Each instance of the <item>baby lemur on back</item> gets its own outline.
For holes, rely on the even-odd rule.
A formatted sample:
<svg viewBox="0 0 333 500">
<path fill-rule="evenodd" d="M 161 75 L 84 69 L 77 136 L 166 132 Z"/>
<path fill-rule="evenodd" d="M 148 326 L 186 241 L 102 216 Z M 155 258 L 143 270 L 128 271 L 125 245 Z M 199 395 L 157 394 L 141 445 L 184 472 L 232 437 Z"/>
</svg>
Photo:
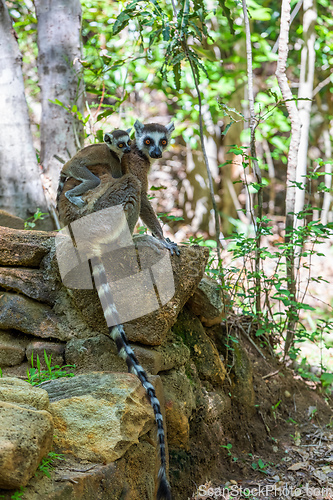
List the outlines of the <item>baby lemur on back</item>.
<svg viewBox="0 0 333 500">
<path fill-rule="evenodd" d="M 81 208 L 85 205 L 85 201 L 80 196 L 100 185 L 100 179 L 91 171 L 91 167 L 98 165 L 108 169 L 113 178 L 120 178 L 123 174 L 121 166 L 122 155 L 130 152 L 130 140 L 129 133 L 131 129 L 125 130 L 115 130 L 104 135 L 104 143 L 94 144 L 86 147 L 77 152 L 63 167 L 61 171 L 57 195 L 57 203 L 63 190 L 66 179 L 72 178 L 82 182 L 64 193 L 66 198 L 73 204 Z"/>
</svg>

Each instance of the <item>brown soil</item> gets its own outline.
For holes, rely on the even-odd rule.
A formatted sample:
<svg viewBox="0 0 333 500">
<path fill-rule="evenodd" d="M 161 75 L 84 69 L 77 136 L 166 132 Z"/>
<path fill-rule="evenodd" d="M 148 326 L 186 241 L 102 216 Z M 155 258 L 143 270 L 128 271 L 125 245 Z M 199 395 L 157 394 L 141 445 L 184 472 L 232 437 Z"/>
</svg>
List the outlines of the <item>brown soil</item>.
<svg viewBox="0 0 333 500">
<path fill-rule="evenodd" d="M 191 424 L 191 436 L 190 451 L 170 452 L 170 476 L 175 500 L 234 498 L 268 499 L 275 498 L 333 498 L 333 440 L 330 424 L 332 416 L 331 399 L 320 393 L 313 383 L 306 382 L 272 356 L 264 346 L 260 347 L 263 357 L 243 335 L 238 339 L 242 348 L 246 350 L 253 372 L 253 386 L 255 398 L 255 408 L 250 405 L 245 392 L 242 396 L 235 397 L 238 382 L 233 375 L 234 367 L 230 370 L 230 378 L 225 380 L 221 398 L 227 401 L 220 416 L 218 407 L 209 412 L 206 405 L 198 406 Z M 221 333 L 220 326 L 205 330 L 216 339 Z M 258 489 L 247 496 L 241 494 L 241 488 Z M 217 389 L 208 386 L 201 389 L 213 395 L 217 393 Z M 212 396 L 211 400 L 213 408 L 216 402 Z M 232 495 L 226 493 L 232 487 Z M 224 448 L 231 444 L 231 449 Z"/>
</svg>

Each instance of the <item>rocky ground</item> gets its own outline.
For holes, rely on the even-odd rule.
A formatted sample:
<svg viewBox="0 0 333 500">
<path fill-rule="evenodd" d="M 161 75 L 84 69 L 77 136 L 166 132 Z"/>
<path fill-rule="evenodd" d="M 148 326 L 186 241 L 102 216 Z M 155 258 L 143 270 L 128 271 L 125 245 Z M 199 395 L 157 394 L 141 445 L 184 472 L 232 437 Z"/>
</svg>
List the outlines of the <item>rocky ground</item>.
<svg viewBox="0 0 333 500">
<path fill-rule="evenodd" d="M 109 337 L 95 291 L 67 291 L 59 279 L 51 233 L 26 232 L 0 228 L 0 365 L 5 376 L 0 384 L 0 412 L 2 439 L 1 485 L 0 498 L 34 500 L 91 500 L 153 500 L 158 459 L 154 421 L 151 408 L 137 379 L 125 373 L 126 367 L 117 355 L 113 342 Z M 184 247 L 181 258 L 172 258 L 176 292 L 172 300 L 147 317 L 128 324 L 126 332 L 140 361 L 151 376 L 165 411 L 168 432 L 169 472 L 174 500 L 201 498 L 265 498 L 332 498 L 330 491 L 310 488 L 328 488 L 331 483 L 331 400 L 312 383 L 303 380 L 274 357 L 271 344 L 257 338 L 251 328 L 251 318 L 224 311 L 222 296 L 215 283 L 202 277 L 208 250 Z M 35 389 L 24 381 L 31 366 L 31 354 L 39 355 L 43 370 L 47 370 L 43 351 L 58 364 L 76 364 L 75 377 L 52 380 Z M 244 490 L 260 487 L 261 491 L 248 493 Z"/>
</svg>

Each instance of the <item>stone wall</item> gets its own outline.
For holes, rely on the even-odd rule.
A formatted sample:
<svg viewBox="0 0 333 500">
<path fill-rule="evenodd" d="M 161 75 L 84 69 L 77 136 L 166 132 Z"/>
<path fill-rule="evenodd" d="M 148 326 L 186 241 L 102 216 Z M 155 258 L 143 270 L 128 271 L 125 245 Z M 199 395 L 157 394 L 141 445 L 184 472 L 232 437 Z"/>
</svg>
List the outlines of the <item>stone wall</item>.
<svg viewBox="0 0 333 500">
<path fill-rule="evenodd" d="M 57 233 L 19 230 L 0 227 L 0 366 L 4 377 L 0 382 L 0 399 L 3 414 L 12 422 L 13 434 L 18 424 L 23 435 L 22 418 L 31 419 L 33 415 L 45 421 L 45 431 L 40 436 L 40 444 L 33 453 L 34 460 L 24 468 L 18 452 L 21 443 L 14 442 L 12 453 L 2 468 L 1 493 L 10 498 L 9 488 L 26 487 L 25 498 L 87 498 L 92 484 L 96 485 L 97 498 L 153 499 L 159 462 L 153 413 L 144 391 L 136 377 L 127 373 L 125 362 L 119 358 L 113 341 L 107 336 L 108 332 L 96 292 L 92 290 L 69 290 L 61 283 L 55 254 L 54 239 Z M 212 408 L 208 398 L 215 398 L 214 408 L 227 409 L 230 402 L 222 390 L 226 373 L 221 354 L 203 325 L 220 325 L 224 312 L 221 294 L 215 282 L 203 276 L 208 254 L 207 248 L 182 246 L 180 257 L 171 257 L 176 292 L 169 302 L 150 314 L 125 324 L 125 331 L 140 362 L 150 375 L 165 412 L 169 450 L 172 462 L 170 480 L 174 490 L 174 498 L 184 498 L 182 491 L 192 472 L 189 464 L 184 469 L 180 489 L 178 477 L 182 453 L 191 454 L 193 419 L 201 410 Z M 44 352 L 52 359 L 52 365 L 76 365 L 75 377 L 59 379 L 44 383 L 37 390 L 25 382 L 27 369 L 38 354 L 41 365 L 45 369 Z M 66 455 L 66 460 L 57 465 L 50 479 L 33 475 L 39 462 L 51 450 L 52 440 L 54 449 Z M 19 462 L 26 472 L 19 481 L 11 482 L 10 463 Z M 40 397 L 22 397 L 33 391 Z M 102 482 L 108 482 L 108 490 L 103 493 Z M 72 474 L 73 463 L 80 472 Z M 210 416 L 216 423 L 221 415 Z M 87 474 L 87 462 L 93 467 Z M 11 439 L 10 433 L 2 438 Z M 12 387 L 9 396 L 8 383 Z"/>
</svg>

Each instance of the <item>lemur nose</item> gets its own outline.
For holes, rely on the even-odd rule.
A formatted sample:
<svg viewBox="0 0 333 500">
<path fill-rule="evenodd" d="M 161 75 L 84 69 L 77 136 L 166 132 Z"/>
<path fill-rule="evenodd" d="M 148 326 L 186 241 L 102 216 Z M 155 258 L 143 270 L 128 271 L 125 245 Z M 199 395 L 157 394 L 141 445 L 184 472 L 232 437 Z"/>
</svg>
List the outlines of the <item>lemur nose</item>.
<svg viewBox="0 0 333 500">
<path fill-rule="evenodd" d="M 162 153 L 158 150 L 154 150 L 156 151 L 152 151 L 150 154 L 151 157 L 154 158 L 160 158 L 162 157 Z"/>
</svg>

